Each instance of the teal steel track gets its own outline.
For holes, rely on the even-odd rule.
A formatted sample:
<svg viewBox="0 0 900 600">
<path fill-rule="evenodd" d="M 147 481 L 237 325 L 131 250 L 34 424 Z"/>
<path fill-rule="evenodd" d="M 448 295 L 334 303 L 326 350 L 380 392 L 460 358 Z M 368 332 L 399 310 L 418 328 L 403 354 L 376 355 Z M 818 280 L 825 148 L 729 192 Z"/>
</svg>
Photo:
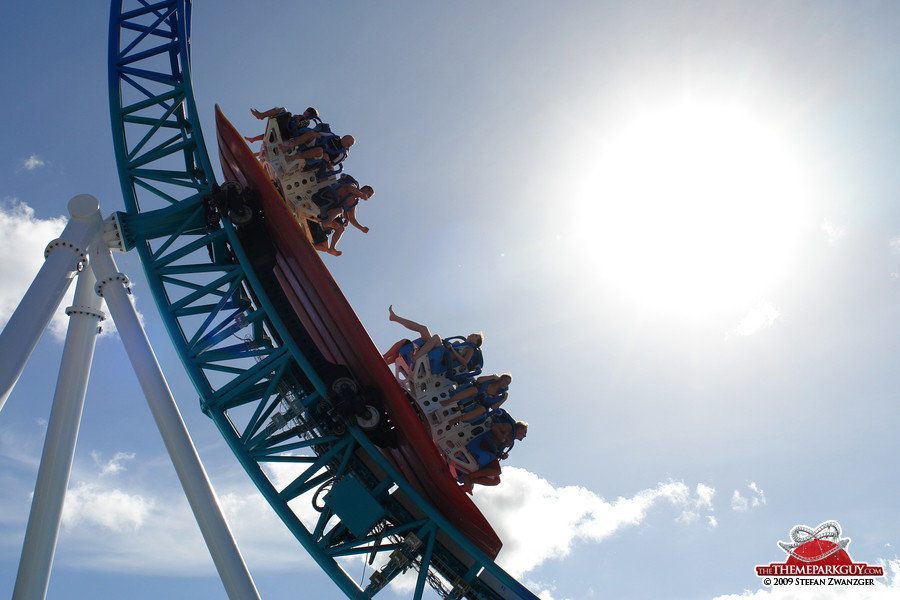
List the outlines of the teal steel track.
<svg viewBox="0 0 900 600">
<path fill-rule="evenodd" d="M 531 594 L 463 537 L 395 471 L 366 435 L 356 427 L 335 419 L 330 409 L 335 375 L 299 331 L 285 298 L 260 265 L 267 257 L 245 247 L 239 230 L 206 202 L 215 183 L 191 87 L 189 36 L 192 4 L 185 0 L 162 1 L 114 0 L 110 16 L 109 67 L 110 112 L 115 152 L 126 212 L 117 214 L 126 250 L 137 250 L 161 318 L 198 393 L 202 410 L 212 419 L 253 482 L 303 547 L 349 598 L 372 598 L 398 574 L 417 571 L 414 598 L 422 598 L 428 585 L 444 598 L 534 598 Z M 374 574 L 363 588 L 343 569 L 355 557 L 354 568 L 361 567 L 360 556 L 369 559 Z M 276 463 L 292 473 L 287 483 L 270 468 Z"/>
</svg>

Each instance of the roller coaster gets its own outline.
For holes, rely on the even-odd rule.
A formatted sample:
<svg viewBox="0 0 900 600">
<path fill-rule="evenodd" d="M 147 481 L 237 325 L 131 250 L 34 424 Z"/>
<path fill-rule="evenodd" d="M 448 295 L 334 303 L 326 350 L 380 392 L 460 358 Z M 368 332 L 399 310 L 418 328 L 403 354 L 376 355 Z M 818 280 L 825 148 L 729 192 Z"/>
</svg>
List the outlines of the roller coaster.
<svg viewBox="0 0 900 600">
<path fill-rule="evenodd" d="M 309 240 L 309 232 L 284 189 L 278 189 L 223 113 L 216 107 L 218 151 L 225 182 L 216 182 L 191 85 L 190 37 L 191 1 L 114 0 L 110 20 L 109 59 L 110 114 L 120 183 L 126 210 L 107 217 L 98 236 L 115 251 L 137 251 L 162 321 L 199 396 L 199 407 L 213 422 L 265 500 L 304 549 L 348 598 L 373 598 L 404 572 L 415 573 L 414 599 L 421 599 L 430 587 L 441 597 L 486 600 L 535 599 L 533 594 L 493 562 L 503 543 L 454 477 L 453 461 L 463 471 L 469 462 L 464 443 L 479 432 L 468 427 L 449 429 L 435 409 L 451 385 L 448 375 L 407 364 L 400 382 L 381 356 Z M 128 286 L 109 261 L 85 233 L 81 245 L 89 247 L 100 293 L 115 281 Z M 341 563 L 354 558 L 375 566 L 367 584 L 357 584 Z M 296 477 L 286 484 L 276 482 L 267 466 L 276 463 L 295 465 Z M 253 587 L 228 586 L 229 597 L 253 597 Z M 87 260 L 74 242 L 74 264 L 80 270 Z"/>
</svg>

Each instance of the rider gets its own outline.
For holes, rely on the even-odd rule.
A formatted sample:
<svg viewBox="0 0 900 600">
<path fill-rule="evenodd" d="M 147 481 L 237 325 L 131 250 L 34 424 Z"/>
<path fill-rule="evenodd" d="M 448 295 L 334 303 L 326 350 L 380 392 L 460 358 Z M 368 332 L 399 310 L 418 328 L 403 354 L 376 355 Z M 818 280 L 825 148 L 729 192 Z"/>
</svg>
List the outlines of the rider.
<svg viewBox="0 0 900 600">
<path fill-rule="evenodd" d="M 356 209 L 360 200 L 368 200 L 374 193 L 374 189 L 367 185 L 359 189 L 357 181 L 348 175 L 344 175 L 339 182 L 320 195 L 326 200 L 332 201 L 321 207 L 321 227 L 328 233 L 333 232 L 329 246 L 324 241 L 315 245 L 317 249 L 339 257 L 342 253 L 334 248 L 345 231 L 347 223 L 351 224 L 364 233 L 368 232 L 369 228 L 360 224 L 356 218 Z"/>
<path fill-rule="evenodd" d="M 528 424 L 521 421 L 514 421 L 509 414 L 501 409 L 488 414 L 494 419 L 489 429 L 475 438 L 466 445 L 480 467 L 472 472 L 460 476 L 460 482 L 469 487 L 474 484 L 494 486 L 500 482 L 500 469 L 499 460 L 508 458 L 508 449 L 512 448 L 514 441 L 521 441 L 526 437 Z"/>
<path fill-rule="evenodd" d="M 462 421 L 471 421 L 491 410 L 496 410 L 508 399 L 508 389 L 512 379 L 511 374 L 505 373 L 499 376 L 495 375 L 482 376 L 471 382 L 458 387 L 448 399 L 440 401 L 441 406 L 447 406 L 453 404 L 458 404 L 462 412 L 448 421 L 448 425 L 453 425 Z"/>
<path fill-rule="evenodd" d="M 478 350 L 483 342 L 483 334 L 479 333 L 470 334 L 463 342 L 454 342 L 443 339 L 436 335 L 431 333 L 427 326 L 418 323 L 398 316 L 394 312 L 391 305 L 389 309 L 389 320 L 397 322 L 410 330 L 419 334 L 419 338 L 415 340 L 403 339 L 394 344 L 383 356 L 388 365 L 394 363 L 400 355 L 411 349 L 412 351 L 408 359 L 410 364 L 414 364 L 419 357 L 424 356 L 436 348 L 443 347 L 447 355 L 458 365 L 465 365 L 467 370 L 474 370 L 470 368 L 478 357 Z"/>
<path fill-rule="evenodd" d="M 293 115 L 282 107 L 276 107 L 262 112 L 252 108 L 250 110 L 255 117 L 261 120 L 271 118 L 275 118 L 281 130 L 283 138 L 292 139 L 297 137 L 307 129 L 311 121 L 321 124 L 318 111 L 313 107 L 309 107 L 301 114 Z M 265 133 L 251 137 L 244 136 L 248 142 L 260 141 L 264 138 Z"/>
</svg>

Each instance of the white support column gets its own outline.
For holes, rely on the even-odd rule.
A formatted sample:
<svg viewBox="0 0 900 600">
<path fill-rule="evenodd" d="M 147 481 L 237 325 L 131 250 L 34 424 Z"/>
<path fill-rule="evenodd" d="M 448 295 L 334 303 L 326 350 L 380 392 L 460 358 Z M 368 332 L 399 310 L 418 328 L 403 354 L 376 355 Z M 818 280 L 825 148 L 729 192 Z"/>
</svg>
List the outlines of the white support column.
<svg viewBox="0 0 900 600">
<path fill-rule="evenodd" d="M 12 600 L 42 600 L 46 595 L 55 550 L 66 489 L 69 479 L 99 323 L 104 317 L 101 311 L 102 300 L 95 292 L 95 276 L 89 267 L 79 273 L 76 289 L 74 305 L 67 310 L 70 320 L 40 465 Z"/>
<path fill-rule="evenodd" d="M 108 309 L 127 352 L 179 478 L 230 600 L 259 599 L 259 595 L 223 515 L 220 506 L 166 381 L 129 297 L 130 291 L 126 277 L 118 271 L 108 248 L 99 234 L 91 244 L 90 254 L 91 264 L 98 281 L 97 291 L 106 301 Z"/>
<path fill-rule="evenodd" d="M 79 195 L 71 199 L 68 205 L 71 218 L 60 237 L 47 247 L 45 262 L 0 336 L 0 408 L 1 410 L 44 331 L 49 323 L 77 271 L 79 263 L 83 262 L 87 253 L 87 247 L 102 223 L 97 199 L 89 195 Z"/>
</svg>

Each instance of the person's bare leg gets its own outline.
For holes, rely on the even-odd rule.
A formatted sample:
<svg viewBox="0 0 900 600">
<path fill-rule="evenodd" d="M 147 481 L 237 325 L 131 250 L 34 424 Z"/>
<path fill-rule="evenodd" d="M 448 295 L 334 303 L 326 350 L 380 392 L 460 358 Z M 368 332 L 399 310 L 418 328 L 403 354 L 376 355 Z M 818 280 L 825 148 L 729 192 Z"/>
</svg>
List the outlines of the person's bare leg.
<svg viewBox="0 0 900 600">
<path fill-rule="evenodd" d="M 473 397 L 478 393 L 478 389 L 474 384 L 461 390 L 459 388 L 451 394 L 450 397 L 439 402 L 441 406 L 447 406 L 458 403 Z"/>
<path fill-rule="evenodd" d="M 277 107 L 261 112 L 253 108 L 250 109 L 251 113 L 258 119 L 262 120 L 276 115 L 284 111 L 284 107 Z"/>
<path fill-rule="evenodd" d="M 326 252 L 335 256 L 340 256 L 341 252 L 335 249 L 335 247 L 342 235 L 345 230 L 343 226 L 336 222 L 333 222 L 328 224 L 334 228 L 334 232 L 331 237 L 330 247 Z"/>
<path fill-rule="evenodd" d="M 420 338 L 425 341 L 429 341 L 433 337 L 427 326 L 418 323 L 408 319 L 399 316 L 393 311 L 392 304 L 389 308 L 389 320 L 400 324 L 406 328 L 419 334 Z"/>
<path fill-rule="evenodd" d="M 321 148 L 312 148 L 293 154 L 284 154 L 285 160 L 289 162 L 299 160 L 322 159 L 324 153 Z"/>
<path fill-rule="evenodd" d="M 388 364 L 392 364 L 396 361 L 399 356 L 399 352 L 401 348 L 405 345 L 409 343 L 409 340 L 403 339 L 405 340 L 400 340 L 393 345 L 387 352 L 383 354 L 384 361 Z"/>
<path fill-rule="evenodd" d="M 443 341 L 437 334 L 433 335 L 412 355 L 411 359 L 414 363 L 420 356 L 426 356 L 432 350 L 442 345 Z"/>
<path fill-rule="evenodd" d="M 483 406 L 475 406 L 472 410 L 461 414 L 454 417 L 448 421 L 448 425 L 454 425 L 464 421 L 470 421 L 484 414 L 485 410 Z"/>
<path fill-rule="evenodd" d="M 293 148 L 300 146 L 306 146 L 312 143 L 316 140 L 316 131 L 307 131 L 294 138 L 286 143 L 282 143 L 280 147 L 283 152 L 286 152 Z"/>
</svg>

